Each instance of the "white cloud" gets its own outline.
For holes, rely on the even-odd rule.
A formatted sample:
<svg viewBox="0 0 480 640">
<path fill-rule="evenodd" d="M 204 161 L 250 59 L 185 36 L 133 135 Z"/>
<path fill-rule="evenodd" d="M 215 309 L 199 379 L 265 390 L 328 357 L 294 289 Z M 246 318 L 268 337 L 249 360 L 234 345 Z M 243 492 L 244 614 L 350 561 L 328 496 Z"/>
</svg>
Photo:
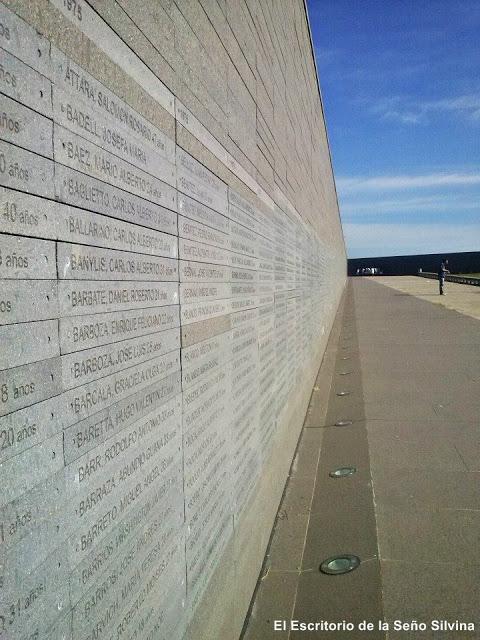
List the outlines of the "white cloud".
<svg viewBox="0 0 480 640">
<path fill-rule="evenodd" d="M 371 113 L 379 115 L 382 120 L 395 121 L 407 124 L 415 124 L 428 121 L 428 114 L 437 113 L 453 113 L 457 115 L 465 117 L 473 121 L 480 121 L 480 94 L 467 94 L 428 101 L 420 101 L 407 96 L 393 96 L 369 101 Z"/>
<path fill-rule="evenodd" d="M 414 211 L 418 213 L 425 212 L 460 211 L 480 210 L 480 197 L 468 199 L 460 199 L 450 195 L 437 195 L 439 196 L 408 198 L 401 198 L 393 200 L 375 200 L 356 202 L 341 202 L 340 210 L 342 214 L 347 213 L 360 214 L 364 213 L 377 214 Z"/>
<path fill-rule="evenodd" d="M 436 173 L 424 175 L 407 175 L 385 176 L 363 177 L 343 177 L 336 179 L 336 185 L 340 192 L 344 192 L 382 190 L 402 190 L 428 188 L 437 187 L 468 186 L 480 184 L 480 173 Z"/>
<path fill-rule="evenodd" d="M 344 223 L 343 229 L 349 257 L 400 255 L 411 254 L 454 252 L 459 251 L 478 251 L 480 247 L 480 223 L 470 224 L 372 224 Z"/>
</svg>

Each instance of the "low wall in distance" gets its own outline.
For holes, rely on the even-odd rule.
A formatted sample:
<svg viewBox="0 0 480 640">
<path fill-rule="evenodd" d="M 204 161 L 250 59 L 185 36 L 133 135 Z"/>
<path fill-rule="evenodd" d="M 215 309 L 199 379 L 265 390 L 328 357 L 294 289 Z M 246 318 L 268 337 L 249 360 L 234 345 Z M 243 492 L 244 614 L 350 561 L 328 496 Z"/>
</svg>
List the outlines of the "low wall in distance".
<svg viewBox="0 0 480 640">
<path fill-rule="evenodd" d="M 281 13 L 264 1 L 212 0 L 6 0 L 0 3 L 0 506 L 0 638 L 12 640 L 237 639 L 254 589 L 312 388 L 345 281 L 346 258 L 305 6 L 300 0 L 283 3 Z"/>
</svg>

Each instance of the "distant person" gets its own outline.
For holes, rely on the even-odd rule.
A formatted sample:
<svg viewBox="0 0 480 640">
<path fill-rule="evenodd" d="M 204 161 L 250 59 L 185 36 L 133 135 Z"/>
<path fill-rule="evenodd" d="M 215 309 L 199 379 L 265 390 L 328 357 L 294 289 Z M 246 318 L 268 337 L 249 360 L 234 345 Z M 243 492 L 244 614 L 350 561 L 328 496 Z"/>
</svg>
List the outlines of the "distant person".
<svg viewBox="0 0 480 640">
<path fill-rule="evenodd" d="M 444 295 L 444 286 L 446 274 L 450 272 L 448 268 L 448 260 L 445 259 L 441 262 L 438 273 L 439 285 L 439 293 L 440 295 Z"/>
</svg>

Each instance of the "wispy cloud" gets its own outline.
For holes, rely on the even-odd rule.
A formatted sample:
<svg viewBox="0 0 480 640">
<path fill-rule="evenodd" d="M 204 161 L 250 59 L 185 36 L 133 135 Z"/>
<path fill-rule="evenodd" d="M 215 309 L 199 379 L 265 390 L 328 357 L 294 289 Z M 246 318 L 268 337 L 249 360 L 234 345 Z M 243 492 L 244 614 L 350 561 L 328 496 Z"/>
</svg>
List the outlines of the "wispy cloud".
<svg viewBox="0 0 480 640">
<path fill-rule="evenodd" d="M 379 116 L 382 120 L 399 122 L 405 124 L 415 124 L 428 122 L 430 116 L 435 113 L 452 113 L 474 122 L 480 122 L 480 94 L 468 94 L 427 101 L 419 101 L 407 96 L 395 96 L 366 101 L 372 114 Z"/>
<path fill-rule="evenodd" d="M 410 212 L 419 213 L 423 212 L 462 211 L 480 210 L 480 196 L 468 199 L 462 198 L 461 199 L 446 195 L 437 195 L 439 196 L 408 198 L 402 198 L 386 200 L 373 200 L 357 202 L 342 202 L 341 207 L 342 215 L 346 213 L 351 214 L 378 214 L 404 212 Z"/>
<path fill-rule="evenodd" d="M 336 180 L 337 187 L 341 193 L 369 191 L 396 190 L 398 191 L 410 189 L 417 189 L 439 187 L 469 186 L 480 184 L 480 173 L 432 173 L 434 174 L 418 175 L 376 176 L 372 177 L 341 177 Z"/>
<path fill-rule="evenodd" d="M 480 95 L 464 95 L 461 96 L 423 103 L 422 107 L 425 112 L 432 111 L 447 111 L 459 113 L 470 117 L 475 120 L 480 120 Z"/>
<path fill-rule="evenodd" d="M 436 223 L 428 224 L 396 224 L 380 223 L 376 224 L 344 223 L 343 228 L 347 244 L 349 257 L 371 256 L 402 255 L 420 253 L 438 253 L 454 251 L 479 251 L 480 223 L 470 224 L 440 224 Z"/>
<path fill-rule="evenodd" d="M 386 97 L 375 100 L 374 102 L 370 101 L 369 109 L 371 113 L 377 115 L 383 120 L 400 122 L 406 124 L 415 124 L 421 121 L 424 116 L 423 112 L 419 107 L 419 105 L 412 102 L 401 96 L 393 96 L 391 97 Z"/>
</svg>

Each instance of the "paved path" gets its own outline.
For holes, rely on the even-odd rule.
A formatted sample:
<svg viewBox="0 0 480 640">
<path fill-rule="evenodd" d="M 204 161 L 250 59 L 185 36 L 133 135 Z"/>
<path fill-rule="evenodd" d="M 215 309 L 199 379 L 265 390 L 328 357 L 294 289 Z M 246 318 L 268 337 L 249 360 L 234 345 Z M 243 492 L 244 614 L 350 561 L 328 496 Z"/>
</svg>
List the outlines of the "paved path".
<svg viewBox="0 0 480 640">
<path fill-rule="evenodd" d="M 452 309 L 480 320 L 480 287 L 448 282 L 445 283 L 445 287 L 446 295 L 440 297 L 438 280 L 427 278 L 412 276 L 386 277 L 379 276 L 375 276 L 372 281 L 394 288 L 407 295 L 412 295 L 426 301 L 441 305 L 447 308 Z"/>
<path fill-rule="evenodd" d="M 377 279 L 355 278 L 350 280 L 315 388 L 262 575 L 244 635 L 245 640 L 320 638 L 401 638 L 446 640 L 480 638 L 480 435 L 478 419 L 480 411 L 480 323 L 476 319 L 413 295 L 398 295 L 398 285 L 381 285 Z M 365 619 L 376 627 L 370 632 L 353 631 L 323 632 L 273 631 L 273 620 L 292 620 L 349 622 L 357 626 Z M 357 570 L 342 576 L 326 576 L 317 570 L 321 561 L 335 553 L 356 553 L 363 561 Z M 431 620 L 475 622 L 475 631 L 431 630 Z M 394 620 L 425 622 L 427 631 L 394 631 Z M 357 472 L 346 479 L 331 479 L 327 472 L 343 465 L 355 465 Z M 389 622 L 391 631 L 378 630 L 378 619 Z M 338 420 L 353 420 L 351 426 L 334 426 Z M 349 396 L 336 395 L 347 389 Z"/>
</svg>

